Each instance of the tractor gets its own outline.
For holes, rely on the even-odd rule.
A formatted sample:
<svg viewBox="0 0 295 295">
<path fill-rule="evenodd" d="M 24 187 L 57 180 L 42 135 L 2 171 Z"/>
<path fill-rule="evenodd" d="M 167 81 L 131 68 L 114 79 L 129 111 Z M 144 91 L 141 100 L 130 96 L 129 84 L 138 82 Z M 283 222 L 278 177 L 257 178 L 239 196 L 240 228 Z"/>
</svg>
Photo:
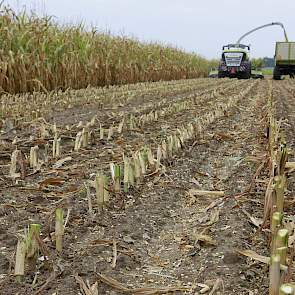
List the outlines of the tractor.
<svg viewBox="0 0 295 295">
<path fill-rule="evenodd" d="M 231 78 L 248 79 L 251 77 L 251 63 L 249 55 L 250 49 L 250 45 L 236 44 L 229 44 L 222 47 L 222 55 L 219 66 L 218 71 L 218 77 L 220 78 L 229 77 Z"/>
</svg>

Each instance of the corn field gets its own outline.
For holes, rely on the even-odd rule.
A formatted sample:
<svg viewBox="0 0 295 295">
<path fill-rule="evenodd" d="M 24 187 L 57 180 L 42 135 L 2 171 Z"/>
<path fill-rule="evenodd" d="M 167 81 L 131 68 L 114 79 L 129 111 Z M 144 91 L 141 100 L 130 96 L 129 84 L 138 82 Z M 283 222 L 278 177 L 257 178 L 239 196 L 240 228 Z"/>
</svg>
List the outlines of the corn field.
<svg viewBox="0 0 295 295">
<path fill-rule="evenodd" d="M 67 27 L 61 27 L 54 23 L 50 17 L 40 17 L 23 13 L 17 15 L 10 9 L 2 7 L 0 15 L 0 66 L 1 70 L 0 77 L 0 86 L 3 92 L 13 93 L 60 89 L 64 90 L 69 88 L 78 89 L 90 86 L 101 86 L 149 81 L 172 80 L 201 77 L 207 74 L 209 62 L 196 54 L 188 54 L 178 49 L 157 44 L 144 43 L 124 37 L 114 37 L 105 33 L 100 33 L 93 29 L 90 33 L 84 29 L 83 25 Z"/>
</svg>

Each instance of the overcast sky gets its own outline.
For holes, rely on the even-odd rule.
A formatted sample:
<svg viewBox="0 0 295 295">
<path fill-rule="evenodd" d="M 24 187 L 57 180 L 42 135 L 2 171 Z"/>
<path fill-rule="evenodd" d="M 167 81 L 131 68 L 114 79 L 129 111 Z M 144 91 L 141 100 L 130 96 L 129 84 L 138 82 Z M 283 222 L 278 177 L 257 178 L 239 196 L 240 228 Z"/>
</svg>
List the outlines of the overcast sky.
<svg viewBox="0 0 295 295">
<path fill-rule="evenodd" d="M 44 13 L 55 16 L 57 21 L 61 23 L 75 23 L 83 20 L 88 25 L 93 25 L 103 30 L 109 29 L 113 34 L 124 34 L 136 37 L 141 40 L 154 41 L 159 41 L 179 47 L 188 51 L 194 51 L 208 58 L 215 58 L 219 56 L 222 45 L 236 41 L 244 33 L 257 26 L 275 21 L 283 22 L 287 30 L 290 39 L 295 41 L 295 0 L 145 0 L 23 0 L 7 0 L 3 2 L 18 10 L 25 6 L 28 10 L 34 10 L 40 14 Z M 283 33 L 280 27 L 270 27 L 254 33 L 245 39 L 243 43 L 252 44 L 252 57 L 274 56 L 275 40 L 284 41 Z"/>
</svg>

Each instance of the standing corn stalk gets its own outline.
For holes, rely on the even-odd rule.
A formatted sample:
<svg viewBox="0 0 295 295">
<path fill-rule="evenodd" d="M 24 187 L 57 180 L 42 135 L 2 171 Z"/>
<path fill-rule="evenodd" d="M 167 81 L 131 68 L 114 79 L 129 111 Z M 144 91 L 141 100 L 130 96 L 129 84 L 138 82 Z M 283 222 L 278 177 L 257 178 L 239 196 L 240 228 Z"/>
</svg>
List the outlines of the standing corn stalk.
<svg viewBox="0 0 295 295">
<path fill-rule="evenodd" d="M 195 78 L 206 75 L 209 62 L 203 58 L 195 54 L 186 53 L 176 48 L 153 43 L 149 44 L 144 44 L 132 39 L 124 37 L 114 37 L 108 34 L 98 33 L 94 30 L 90 33 L 81 24 L 74 27 L 61 27 L 52 21 L 50 17 L 39 17 L 35 14 L 30 16 L 23 12 L 18 15 L 10 9 L 2 7 L 0 35 L 2 41 L 1 46 L 2 51 L 0 61 L 3 65 L 2 72 L 4 78 L 0 78 L 0 87 L 6 92 L 14 93 L 52 90 L 56 88 L 73 88 L 78 89 L 85 88 L 89 85 L 94 86 L 134 83 L 142 81 L 176 80 L 186 78 Z M 35 116 L 39 116 L 37 110 Z"/>
</svg>

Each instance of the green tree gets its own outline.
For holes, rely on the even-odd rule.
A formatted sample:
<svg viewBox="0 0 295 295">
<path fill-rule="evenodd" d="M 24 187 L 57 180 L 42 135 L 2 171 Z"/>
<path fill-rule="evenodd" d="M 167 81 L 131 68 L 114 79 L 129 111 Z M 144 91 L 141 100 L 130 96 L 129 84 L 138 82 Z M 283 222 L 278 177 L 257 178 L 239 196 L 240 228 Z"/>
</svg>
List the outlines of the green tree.
<svg viewBox="0 0 295 295">
<path fill-rule="evenodd" d="M 252 66 L 253 67 L 257 69 L 262 69 L 260 68 L 264 67 L 264 59 L 262 58 L 254 58 L 251 60 Z"/>
</svg>

